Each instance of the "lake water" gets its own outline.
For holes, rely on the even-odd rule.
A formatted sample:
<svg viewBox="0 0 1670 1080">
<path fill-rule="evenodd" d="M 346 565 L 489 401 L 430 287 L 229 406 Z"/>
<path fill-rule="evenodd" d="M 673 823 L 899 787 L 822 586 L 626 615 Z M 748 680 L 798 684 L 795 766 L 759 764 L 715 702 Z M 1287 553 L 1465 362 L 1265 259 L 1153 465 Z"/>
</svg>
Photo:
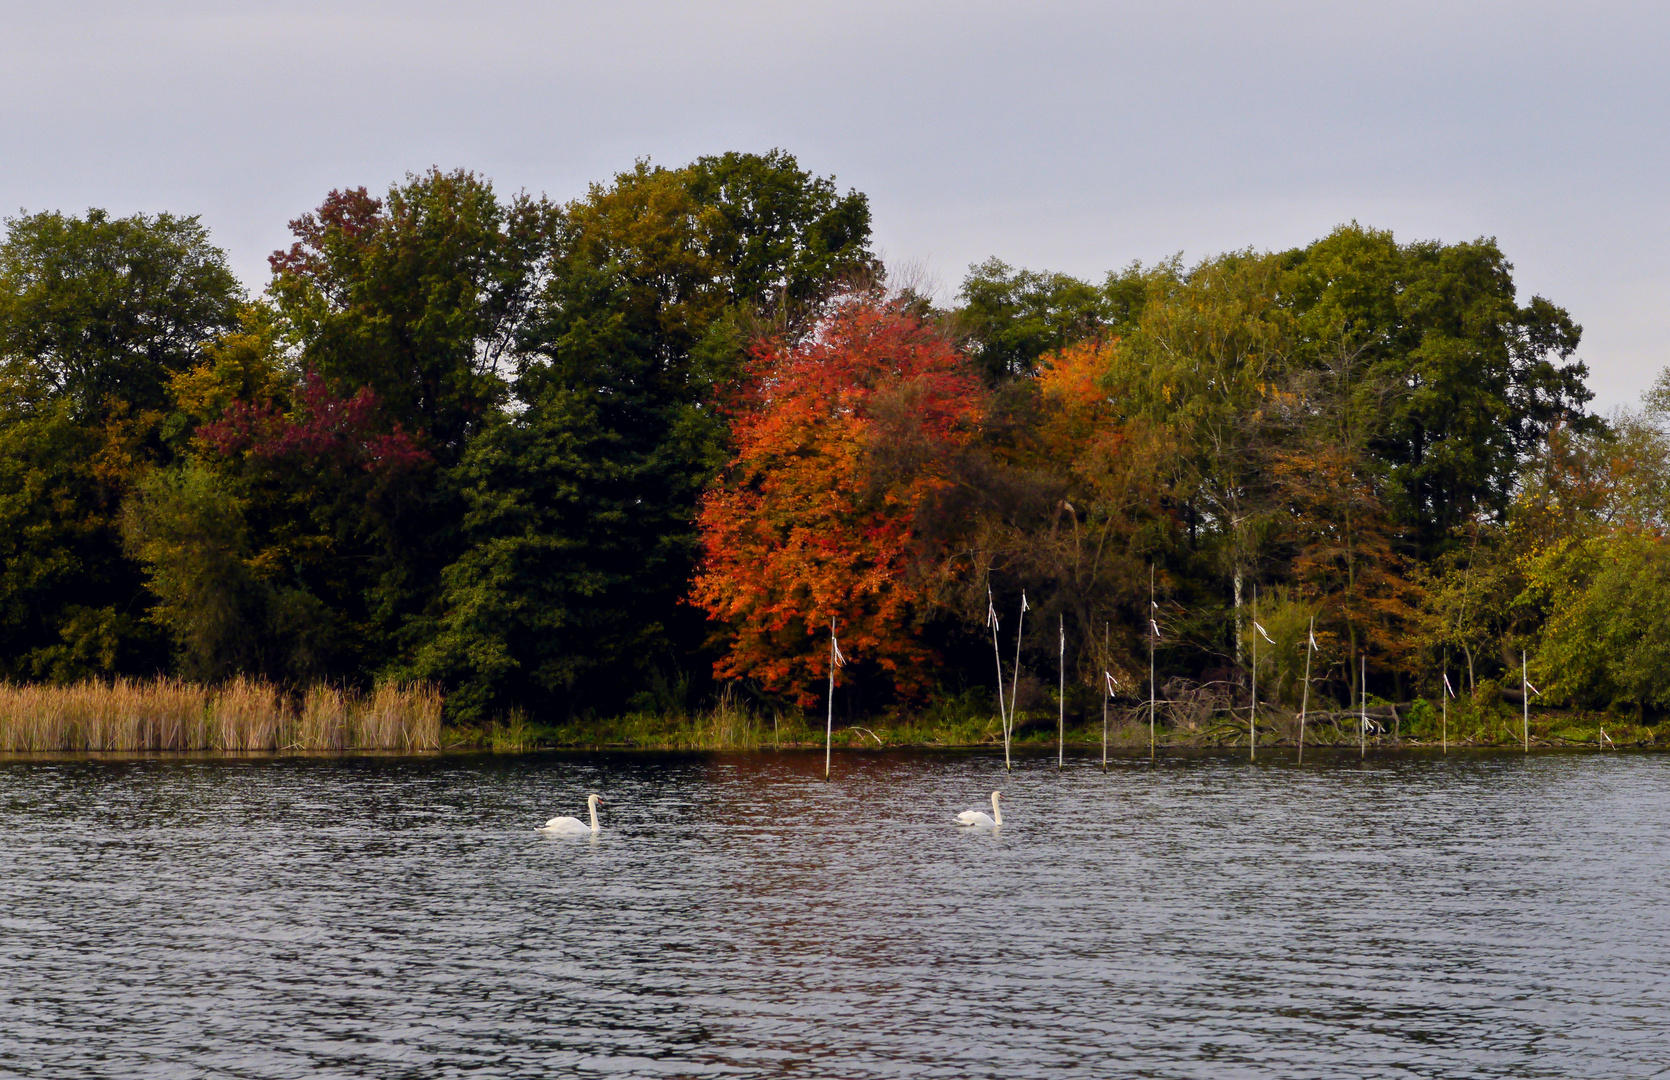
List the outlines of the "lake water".
<svg viewBox="0 0 1670 1080">
<path fill-rule="evenodd" d="M 991 755 L 911 752 L 837 756 L 833 783 L 821 781 L 822 755 L 547 755 L 416 759 L 0 761 L 0 1074 L 24 1076 L 287 1077 L 711 1076 L 718 1077 L 1643 1077 L 1670 1074 L 1670 756 L 1546 754 L 1247 762 L 1227 757 L 1118 761 L 1105 775 L 1088 762 L 1024 759 L 1010 777 Z M 551 839 L 534 831 L 550 815 L 579 814 L 588 791 L 607 798 L 598 839 Z M 951 827 L 955 811 L 984 807 L 1001 786 L 1006 823 L 997 835 Z"/>
</svg>

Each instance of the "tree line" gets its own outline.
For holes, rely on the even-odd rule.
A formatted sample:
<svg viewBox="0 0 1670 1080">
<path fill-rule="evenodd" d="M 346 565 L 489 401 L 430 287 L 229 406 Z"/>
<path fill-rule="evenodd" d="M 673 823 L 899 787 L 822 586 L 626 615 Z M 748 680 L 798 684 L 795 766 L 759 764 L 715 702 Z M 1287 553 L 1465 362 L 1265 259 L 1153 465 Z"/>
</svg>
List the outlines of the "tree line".
<svg viewBox="0 0 1670 1080">
<path fill-rule="evenodd" d="M 1662 536 L 1670 461 L 1670 382 L 1632 412 L 1592 415 L 1574 320 L 1541 296 L 1519 303 L 1509 263 L 1494 241 L 1406 243 L 1354 222 L 1303 248 L 1125 267 L 1096 282 L 989 261 L 972 267 L 949 304 L 891 279 L 872 249 L 868 200 L 778 152 L 705 157 L 678 169 L 642 163 L 568 203 L 496 190 L 469 171 L 414 174 L 382 193 L 341 189 L 295 220 L 263 294 L 248 296 L 196 217 L 43 212 L 7 219 L 0 249 L 0 678 L 50 682 L 167 672 L 209 682 L 247 673 L 295 685 L 397 678 L 442 683 L 453 720 L 479 722 L 515 709 L 561 719 L 692 707 L 727 686 L 781 706 L 816 701 L 838 634 L 842 709 L 859 713 L 990 695 L 994 633 L 1011 649 L 1024 592 L 1022 666 L 1052 675 L 1063 653 L 1076 706 L 1105 688 L 1144 697 L 1150 646 L 1163 680 L 1242 691 L 1257 635 L 1260 697 L 1297 700 L 1306 650 L 1314 639 L 1312 697 L 1434 695 L 1446 671 L 1460 693 L 1496 693 L 1524 650 L 1546 696 L 1585 707 L 1651 711 L 1670 703 L 1670 564 Z"/>
</svg>

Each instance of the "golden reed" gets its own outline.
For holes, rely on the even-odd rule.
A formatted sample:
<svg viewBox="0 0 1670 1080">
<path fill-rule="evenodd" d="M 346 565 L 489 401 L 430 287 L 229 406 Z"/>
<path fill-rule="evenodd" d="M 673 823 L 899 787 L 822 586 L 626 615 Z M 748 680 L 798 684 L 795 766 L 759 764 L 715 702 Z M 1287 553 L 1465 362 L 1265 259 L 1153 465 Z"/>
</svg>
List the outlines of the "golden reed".
<svg viewBox="0 0 1670 1080">
<path fill-rule="evenodd" d="M 0 752 L 203 750 L 235 751 L 426 750 L 438 748 L 443 698 L 434 685 L 384 682 L 367 695 L 331 686 L 314 686 L 297 696 L 266 682 L 242 678 L 211 686 L 170 679 L 136 680 L 118 678 L 112 682 L 90 681 L 61 686 L 0 683 Z"/>
</svg>

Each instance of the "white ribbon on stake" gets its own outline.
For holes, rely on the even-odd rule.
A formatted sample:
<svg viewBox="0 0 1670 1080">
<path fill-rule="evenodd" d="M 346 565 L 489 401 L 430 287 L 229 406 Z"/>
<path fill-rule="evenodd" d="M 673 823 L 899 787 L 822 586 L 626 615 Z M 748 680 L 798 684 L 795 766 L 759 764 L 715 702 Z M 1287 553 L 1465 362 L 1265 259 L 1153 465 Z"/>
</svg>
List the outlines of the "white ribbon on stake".
<svg viewBox="0 0 1670 1080">
<path fill-rule="evenodd" d="M 1446 672 L 1442 676 L 1444 686 L 1449 695 L 1449 697 L 1454 698 L 1457 696 L 1449 680 Z"/>
<path fill-rule="evenodd" d="M 1260 624 L 1254 619 L 1253 624 L 1258 633 L 1263 636 L 1266 641 L 1273 646 L 1276 644 L 1269 636 L 1261 624 Z"/>
</svg>

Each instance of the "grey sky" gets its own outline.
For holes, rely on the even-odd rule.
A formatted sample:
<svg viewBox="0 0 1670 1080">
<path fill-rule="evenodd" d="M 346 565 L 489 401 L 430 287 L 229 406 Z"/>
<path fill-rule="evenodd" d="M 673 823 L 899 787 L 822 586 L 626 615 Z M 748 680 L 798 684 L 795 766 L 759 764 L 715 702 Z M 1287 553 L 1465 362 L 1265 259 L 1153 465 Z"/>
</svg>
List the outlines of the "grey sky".
<svg viewBox="0 0 1670 1080">
<path fill-rule="evenodd" d="M 334 3 L 0 3 L 0 207 L 199 212 L 248 282 L 265 284 L 265 255 L 286 241 L 286 223 L 334 187 L 387 184 L 431 164 L 475 168 L 506 191 L 524 187 L 566 200 L 643 156 L 674 166 L 706 152 L 787 148 L 808 167 L 871 195 L 878 243 L 890 261 L 918 263 L 952 293 L 969 263 L 995 254 L 1014 264 L 1094 276 L 1132 261 L 1301 244 L 1352 218 L 1409 239 L 1498 237 L 1523 289 L 1566 305 L 1582 325 L 1600 408 L 1632 401 L 1670 357 L 1665 335 L 1670 296 L 1670 6 L 1661 4 L 981 3 Z"/>
</svg>

